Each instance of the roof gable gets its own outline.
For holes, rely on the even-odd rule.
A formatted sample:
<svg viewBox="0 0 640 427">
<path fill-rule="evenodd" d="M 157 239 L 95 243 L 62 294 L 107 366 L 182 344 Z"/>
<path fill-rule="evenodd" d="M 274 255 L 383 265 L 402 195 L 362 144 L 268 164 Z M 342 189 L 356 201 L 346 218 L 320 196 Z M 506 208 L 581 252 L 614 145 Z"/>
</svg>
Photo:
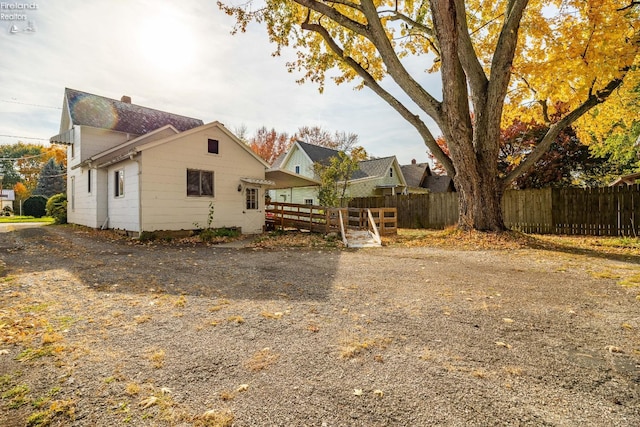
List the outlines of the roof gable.
<svg viewBox="0 0 640 427">
<path fill-rule="evenodd" d="M 142 135 L 167 125 L 172 125 L 177 131 L 182 132 L 203 125 L 202 120 L 187 117 L 140 106 L 72 89 L 65 88 L 65 103 L 72 125 L 82 125 L 111 130 L 138 135 Z"/>
</svg>

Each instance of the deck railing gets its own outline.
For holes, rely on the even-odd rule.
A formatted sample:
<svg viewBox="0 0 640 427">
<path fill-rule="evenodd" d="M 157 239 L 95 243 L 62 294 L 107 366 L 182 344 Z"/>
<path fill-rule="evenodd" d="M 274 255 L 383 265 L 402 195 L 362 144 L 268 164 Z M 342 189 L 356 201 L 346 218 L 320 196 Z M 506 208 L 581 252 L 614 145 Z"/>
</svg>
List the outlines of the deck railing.
<svg viewBox="0 0 640 427">
<path fill-rule="evenodd" d="M 266 219 L 267 225 L 277 228 L 294 228 L 322 233 L 340 232 L 341 215 L 344 220 L 344 225 L 349 228 L 365 229 L 372 228 L 368 223 L 372 220 L 381 235 L 397 234 L 397 208 L 372 208 L 368 209 L 350 208 L 328 208 L 323 206 L 273 202 L 266 206 Z"/>
</svg>

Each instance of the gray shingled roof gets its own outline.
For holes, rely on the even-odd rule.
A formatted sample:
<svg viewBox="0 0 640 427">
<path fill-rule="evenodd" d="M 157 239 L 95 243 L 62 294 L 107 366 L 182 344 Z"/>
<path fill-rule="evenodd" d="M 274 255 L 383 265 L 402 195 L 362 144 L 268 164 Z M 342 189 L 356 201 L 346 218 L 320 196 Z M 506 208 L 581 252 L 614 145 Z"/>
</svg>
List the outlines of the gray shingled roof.
<svg viewBox="0 0 640 427">
<path fill-rule="evenodd" d="M 328 159 L 338 156 L 339 151 L 332 149 L 312 144 L 306 143 L 301 141 L 297 141 L 297 142 L 310 158 L 313 162 L 317 162 L 322 163 Z"/>
<path fill-rule="evenodd" d="M 423 187 L 423 180 L 428 164 L 426 163 L 414 163 L 406 165 L 402 165 L 401 168 L 403 174 L 408 187 L 417 187 L 415 188 Z"/>
<path fill-rule="evenodd" d="M 171 125 L 181 132 L 200 126 L 204 124 L 202 120 L 182 116 L 132 104 L 72 89 L 65 88 L 65 96 L 73 124 L 113 130 L 138 135 L 142 135 L 166 125 Z"/>
<path fill-rule="evenodd" d="M 394 158 L 392 155 L 391 157 L 387 157 L 368 160 L 360 161 L 359 164 L 359 169 L 353 174 L 352 179 L 356 179 L 370 177 L 374 177 L 385 176 L 390 168 Z"/>
</svg>

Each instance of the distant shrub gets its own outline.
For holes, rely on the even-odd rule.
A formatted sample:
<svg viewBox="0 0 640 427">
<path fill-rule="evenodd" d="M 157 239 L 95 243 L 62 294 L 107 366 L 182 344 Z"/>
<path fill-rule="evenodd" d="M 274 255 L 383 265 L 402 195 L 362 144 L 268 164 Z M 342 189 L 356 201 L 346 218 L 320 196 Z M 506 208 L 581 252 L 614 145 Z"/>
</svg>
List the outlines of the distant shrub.
<svg viewBox="0 0 640 427">
<path fill-rule="evenodd" d="M 46 215 L 46 210 L 47 198 L 43 196 L 39 195 L 35 195 L 28 198 L 23 202 L 23 214 L 27 216 L 32 216 L 36 218 L 40 218 Z"/>
<path fill-rule="evenodd" d="M 46 204 L 46 214 L 54 219 L 56 224 L 65 224 L 67 221 L 67 199 L 65 194 L 59 193 L 61 194 L 56 194 L 50 197 Z"/>
</svg>

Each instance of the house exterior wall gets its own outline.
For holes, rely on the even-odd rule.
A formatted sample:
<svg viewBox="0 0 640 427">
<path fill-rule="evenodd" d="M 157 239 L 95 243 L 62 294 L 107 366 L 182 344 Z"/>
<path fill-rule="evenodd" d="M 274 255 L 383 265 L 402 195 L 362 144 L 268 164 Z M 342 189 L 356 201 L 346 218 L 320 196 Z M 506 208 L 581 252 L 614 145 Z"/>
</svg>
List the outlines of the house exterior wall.
<svg viewBox="0 0 640 427">
<path fill-rule="evenodd" d="M 108 228 L 138 232 L 141 231 L 139 223 L 139 209 L 140 205 L 139 200 L 139 164 L 134 160 L 127 160 L 111 166 L 107 168 L 106 180 L 107 182 L 107 204 Z M 116 195 L 116 182 L 115 175 L 117 171 L 124 171 L 124 191 L 122 195 Z"/>
<path fill-rule="evenodd" d="M 83 126 L 76 126 L 73 131 L 73 146 L 67 147 L 67 158 L 69 167 L 75 166 L 92 156 L 134 138 L 134 135 L 103 129 L 94 128 Z"/>
<path fill-rule="evenodd" d="M 206 226 L 210 202 L 214 204 L 213 228 L 228 227 L 241 227 L 244 234 L 261 233 L 264 225 L 264 190 L 258 186 L 241 183 L 241 178 L 252 178 L 265 179 L 265 166 L 221 130 L 215 127 L 210 127 L 147 149 L 141 153 L 142 231 L 169 230 L 188 230 Z M 187 196 L 187 169 L 210 171 L 214 172 L 214 196 Z M 258 209 L 246 209 L 246 192 L 247 187 L 258 188 Z M 208 139 L 215 139 L 219 141 L 219 154 L 210 154 L 207 150 Z M 240 184 L 242 191 L 237 191 Z"/>
<path fill-rule="evenodd" d="M 275 199 L 272 195 L 272 200 L 275 202 L 281 202 L 299 204 L 304 204 L 306 200 L 311 199 L 314 205 L 318 205 L 318 194 L 319 186 L 309 186 L 307 187 L 300 187 L 281 189 L 275 190 Z"/>
<path fill-rule="evenodd" d="M 290 155 L 285 165 L 283 165 L 283 169 L 296 173 L 295 167 L 300 165 L 300 172 L 297 174 L 312 178 L 314 177 L 313 163 L 310 160 L 297 146 L 294 146 L 294 150 Z"/>
</svg>

